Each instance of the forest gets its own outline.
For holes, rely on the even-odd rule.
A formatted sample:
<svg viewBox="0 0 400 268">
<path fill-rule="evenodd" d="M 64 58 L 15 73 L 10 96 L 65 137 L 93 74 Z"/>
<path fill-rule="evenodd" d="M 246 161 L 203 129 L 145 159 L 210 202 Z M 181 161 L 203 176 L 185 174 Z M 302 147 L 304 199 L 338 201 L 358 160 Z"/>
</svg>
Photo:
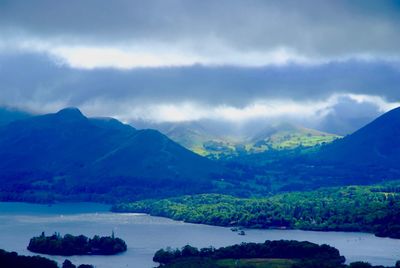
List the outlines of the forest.
<svg viewBox="0 0 400 268">
<path fill-rule="evenodd" d="M 5 268 L 17 268 L 15 267 L 22 268 L 60 268 L 55 261 L 39 256 L 27 256 L 19 255 L 15 252 L 8 252 L 4 250 L 0 249 L 0 267 Z M 83 264 L 77 266 L 73 264 L 68 259 L 63 262 L 62 268 L 93 268 L 93 265 Z"/>
<path fill-rule="evenodd" d="M 127 245 L 122 239 L 114 237 L 114 235 L 101 237 L 97 235 L 90 239 L 83 235 L 75 236 L 67 234 L 62 237 L 58 232 L 50 236 L 46 236 L 44 232 L 40 236 L 31 238 L 27 249 L 36 253 L 40 253 L 54 255 L 70 256 L 75 255 L 111 255 L 123 252 L 127 250 Z"/>
<path fill-rule="evenodd" d="M 268 240 L 263 243 L 244 243 L 220 248 L 216 249 L 211 247 L 198 249 L 189 245 L 184 246 L 182 249 L 172 249 L 170 248 L 158 250 L 153 257 L 153 261 L 158 262 L 160 267 L 169 268 L 181 267 L 226 268 L 234 267 L 249 268 L 255 267 L 264 268 L 328 268 L 367 268 L 378 267 L 362 262 L 355 262 L 348 265 L 345 264 L 345 259 L 336 248 L 326 245 L 319 245 L 304 241 L 303 242 L 286 240 L 270 241 Z M 396 268 L 400 267 L 400 261 L 396 263 Z M 384 268 L 382 265 L 378 268 Z"/>
<path fill-rule="evenodd" d="M 161 216 L 193 223 L 199 223 L 222 226 L 239 226 L 249 228 L 281 228 L 326 231 L 355 231 L 370 232 L 382 237 L 400 238 L 400 188 L 398 182 L 392 182 L 384 185 L 364 186 L 351 186 L 332 188 L 327 188 L 306 192 L 290 192 L 263 198 L 239 198 L 227 195 L 215 194 L 205 194 L 172 198 L 160 200 L 147 200 L 130 203 L 124 203 L 113 206 L 112 210 L 116 212 L 139 212 L 157 216 Z"/>
</svg>

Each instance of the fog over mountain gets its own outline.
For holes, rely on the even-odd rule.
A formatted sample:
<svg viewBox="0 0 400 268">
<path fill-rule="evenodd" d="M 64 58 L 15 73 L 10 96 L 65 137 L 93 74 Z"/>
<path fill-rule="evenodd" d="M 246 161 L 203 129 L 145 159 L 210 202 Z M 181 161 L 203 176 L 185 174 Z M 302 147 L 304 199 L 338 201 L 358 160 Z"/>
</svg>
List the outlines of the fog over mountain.
<svg viewBox="0 0 400 268">
<path fill-rule="evenodd" d="M 218 126 L 245 130 L 244 126 L 263 125 L 269 122 L 287 122 L 342 135 L 351 133 L 372 119 L 399 105 L 400 61 L 398 16 L 399 6 L 393 0 L 378 4 L 374 1 L 338 1 L 322 4 L 306 0 L 295 3 L 291 1 L 268 2 L 262 1 L 184 1 L 176 0 L 139 2 L 119 0 L 108 6 L 106 1 L 69 2 L 60 4 L 44 0 L 37 1 L 33 4 L 17 0 L 0 2 L 0 76 L 1 106 L 14 107 L 34 113 L 48 113 L 70 106 L 77 107 L 90 116 L 111 116 L 132 124 L 140 120 L 149 123 L 212 121 Z"/>
</svg>

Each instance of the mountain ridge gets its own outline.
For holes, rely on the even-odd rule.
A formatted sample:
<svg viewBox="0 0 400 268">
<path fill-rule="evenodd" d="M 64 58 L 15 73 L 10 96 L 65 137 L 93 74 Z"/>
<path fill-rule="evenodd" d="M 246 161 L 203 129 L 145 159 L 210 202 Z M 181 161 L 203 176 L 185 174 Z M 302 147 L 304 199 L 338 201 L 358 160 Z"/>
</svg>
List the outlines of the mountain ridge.
<svg viewBox="0 0 400 268">
<path fill-rule="evenodd" d="M 326 161 L 343 162 L 345 161 L 349 163 L 360 164 L 360 162 L 390 165 L 397 165 L 400 161 L 400 139 L 397 138 L 400 137 L 400 106 L 382 115 L 358 130 L 342 139 L 322 148 L 320 153 L 317 156 Z"/>
<path fill-rule="evenodd" d="M 0 181 L 2 185 L 0 191 L 8 188 L 17 191 L 21 188 L 44 190 L 57 193 L 65 191 L 77 194 L 87 191 L 94 194 L 106 194 L 115 190 L 124 192 L 125 197 L 146 194 L 150 196 L 155 185 L 161 187 L 156 192 L 168 188 L 176 187 L 177 191 L 184 191 L 186 187 L 196 191 L 195 186 L 191 188 L 189 184 L 200 185 L 198 190 L 210 186 L 212 173 L 220 171 L 218 165 L 211 161 L 189 151 L 156 130 L 137 130 L 114 119 L 87 118 L 76 108 L 66 108 L 56 113 L 37 116 L 15 121 L 7 125 L 0 127 Z"/>
</svg>

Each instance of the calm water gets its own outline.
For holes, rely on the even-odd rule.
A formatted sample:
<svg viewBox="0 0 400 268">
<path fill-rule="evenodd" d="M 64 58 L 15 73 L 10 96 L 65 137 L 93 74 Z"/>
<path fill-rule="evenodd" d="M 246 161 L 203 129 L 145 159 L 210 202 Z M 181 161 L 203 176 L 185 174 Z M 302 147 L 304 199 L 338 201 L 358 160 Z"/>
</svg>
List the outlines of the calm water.
<svg viewBox="0 0 400 268">
<path fill-rule="evenodd" d="M 87 236 L 100 235 L 110 235 L 112 231 L 127 242 L 128 251 L 122 254 L 114 256 L 77 256 L 68 258 L 76 264 L 89 263 L 98 268 L 113 267 L 124 267 L 147 268 L 155 266 L 151 259 L 155 251 L 168 246 L 175 247 L 181 247 L 188 244 L 198 247 L 212 246 L 216 247 L 234 244 L 242 242 L 262 242 L 266 240 L 286 239 L 305 240 L 321 244 L 325 243 L 338 248 L 348 261 L 367 261 L 377 265 L 394 265 L 395 261 L 400 259 L 400 240 L 384 238 L 378 238 L 370 234 L 360 233 L 326 232 L 320 232 L 289 230 L 246 230 L 247 236 L 239 236 L 228 228 L 183 223 L 167 219 L 138 214 L 116 214 L 108 212 L 109 207 L 104 205 L 83 203 L 67 204 L 58 204 L 53 206 L 19 203 L 0 203 L 0 248 L 10 251 L 15 251 L 21 254 L 32 255 L 26 248 L 30 238 L 38 235 L 44 230 L 48 235 L 58 231 L 62 234 L 69 233 L 76 235 L 83 234 Z M 47 256 L 61 263 L 66 257 Z"/>
</svg>

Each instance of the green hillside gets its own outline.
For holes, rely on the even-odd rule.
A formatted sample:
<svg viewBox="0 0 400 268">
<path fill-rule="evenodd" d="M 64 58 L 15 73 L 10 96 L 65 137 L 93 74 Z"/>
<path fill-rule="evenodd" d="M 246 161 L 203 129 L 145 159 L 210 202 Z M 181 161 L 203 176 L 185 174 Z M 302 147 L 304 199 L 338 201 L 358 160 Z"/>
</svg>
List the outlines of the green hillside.
<svg viewBox="0 0 400 268">
<path fill-rule="evenodd" d="M 299 147 L 311 147 L 322 144 L 329 143 L 341 137 L 340 136 L 298 126 L 290 124 L 279 124 L 268 128 L 264 131 L 258 134 L 256 137 L 252 138 L 252 145 L 249 151 L 252 152 L 264 152 L 271 149 L 275 150 L 279 150 L 292 149 Z"/>
<path fill-rule="evenodd" d="M 215 159 L 228 158 L 243 155 L 266 152 L 272 150 L 285 150 L 298 148 L 300 147 L 305 148 L 312 147 L 317 145 L 329 143 L 341 137 L 340 136 L 298 126 L 290 124 L 282 124 L 272 125 L 267 127 L 261 131 L 256 132 L 249 131 L 250 135 L 245 136 L 213 133 L 199 124 L 176 124 L 162 131 L 173 140 L 190 150 L 200 155 Z"/>
</svg>

